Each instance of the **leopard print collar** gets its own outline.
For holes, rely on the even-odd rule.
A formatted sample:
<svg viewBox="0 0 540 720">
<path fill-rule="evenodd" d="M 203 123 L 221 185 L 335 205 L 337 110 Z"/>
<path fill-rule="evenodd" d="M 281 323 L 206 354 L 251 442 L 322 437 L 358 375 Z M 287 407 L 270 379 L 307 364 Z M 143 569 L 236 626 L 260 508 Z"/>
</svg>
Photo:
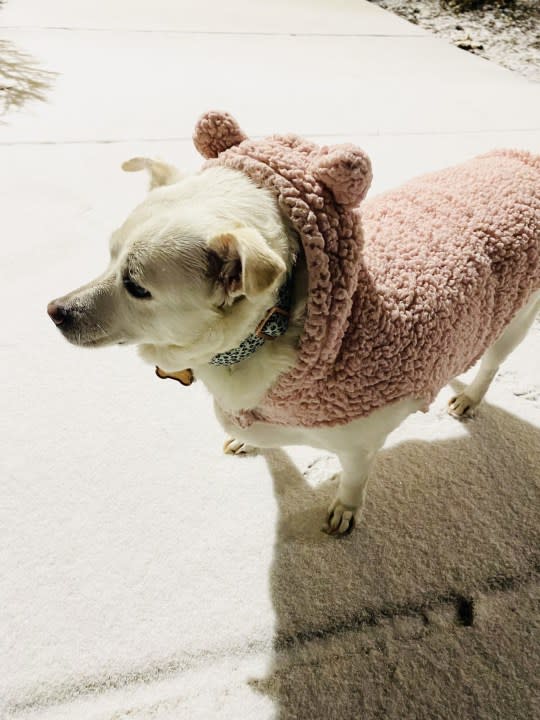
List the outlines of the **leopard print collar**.
<svg viewBox="0 0 540 720">
<path fill-rule="evenodd" d="M 216 354 L 210 361 L 210 365 L 229 366 L 238 363 L 254 354 L 266 341 L 281 336 L 287 331 L 289 323 L 289 314 L 291 302 L 291 279 L 289 275 L 279 291 L 277 304 L 269 309 L 253 333 L 249 335 L 235 348 Z"/>
</svg>

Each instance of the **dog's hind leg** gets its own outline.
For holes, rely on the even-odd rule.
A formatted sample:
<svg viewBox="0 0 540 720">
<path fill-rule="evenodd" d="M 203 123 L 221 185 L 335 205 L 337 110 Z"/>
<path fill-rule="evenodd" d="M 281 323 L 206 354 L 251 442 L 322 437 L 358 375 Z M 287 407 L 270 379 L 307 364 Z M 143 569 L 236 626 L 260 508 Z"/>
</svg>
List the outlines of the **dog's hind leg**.
<svg viewBox="0 0 540 720">
<path fill-rule="evenodd" d="M 485 395 L 501 364 L 506 358 L 520 343 L 524 338 L 533 322 L 540 307 L 540 292 L 536 292 L 529 301 L 515 316 L 496 341 L 486 352 L 482 358 L 478 372 L 472 382 L 459 394 L 449 401 L 448 413 L 459 419 L 472 416 L 475 410 Z"/>
</svg>

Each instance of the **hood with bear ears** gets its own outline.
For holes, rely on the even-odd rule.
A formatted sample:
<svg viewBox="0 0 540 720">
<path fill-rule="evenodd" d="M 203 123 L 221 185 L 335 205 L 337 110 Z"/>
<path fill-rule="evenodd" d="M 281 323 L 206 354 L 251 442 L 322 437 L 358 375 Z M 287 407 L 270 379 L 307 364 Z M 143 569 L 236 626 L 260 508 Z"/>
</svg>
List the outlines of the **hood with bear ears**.
<svg viewBox="0 0 540 720">
<path fill-rule="evenodd" d="M 324 378 L 334 363 L 342 338 L 346 331 L 351 308 L 359 277 L 363 237 L 359 214 L 355 209 L 368 191 L 372 177 L 370 160 L 361 149 L 349 144 L 321 148 L 313 143 L 292 134 L 276 135 L 260 140 L 249 140 L 229 113 L 208 112 L 198 121 L 194 134 L 194 143 L 198 151 L 209 161 L 205 167 L 216 164 L 244 172 L 257 185 L 272 191 L 282 212 L 289 220 L 301 239 L 308 271 L 308 299 L 305 323 L 299 349 L 298 361 L 294 369 L 281 378 L 271 391 L 273 403 L 288 405 L 289 388 L 303 386 L 307 378 Z M 303 424 L 312 424 L 305 417 Z"/>
<path fill-rule="evenodd" d="M 371 183 L 371 165 L 365 153 L 351 145 L 320 147 L 294 135 L 274 136 L 255 141 L 247 139 L 231 116 L 210 111 L 199 120 L 194 137 L 196 147 L 212 163 L 242 171 L 260 186 L 269 189 L 301 238 L 308 270 L 307 313 L 295 367 L 279 377 L 257 406 L 227 418 L 243 428 L 256 421 L 295 426 L 320 427 L 347 423 L 406 396 L 419 399 L 425 410 L 441 388 L 472 365 L 484 354 L 540 284 L 540 157 L 524 151 L 499 149 L 452 167 L 416 178 L 360 205 Z"/>
</svg>

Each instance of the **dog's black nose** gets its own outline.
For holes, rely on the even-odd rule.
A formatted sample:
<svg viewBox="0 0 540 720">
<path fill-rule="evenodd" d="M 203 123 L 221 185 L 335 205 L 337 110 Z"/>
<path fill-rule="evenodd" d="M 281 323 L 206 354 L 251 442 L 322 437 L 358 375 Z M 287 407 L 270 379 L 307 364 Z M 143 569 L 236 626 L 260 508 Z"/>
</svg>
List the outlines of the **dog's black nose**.
<svg viewBox="0 0 540 720">
<path fill-rule="evenodd" d="M 65 307 L 59 304 L 55 301 L 51 301 L 47 307 L 47 312 L 50 317 L 57 326 L 58 326 L 64 323 L 68 315 L 68 312 Z"/>
</svg>

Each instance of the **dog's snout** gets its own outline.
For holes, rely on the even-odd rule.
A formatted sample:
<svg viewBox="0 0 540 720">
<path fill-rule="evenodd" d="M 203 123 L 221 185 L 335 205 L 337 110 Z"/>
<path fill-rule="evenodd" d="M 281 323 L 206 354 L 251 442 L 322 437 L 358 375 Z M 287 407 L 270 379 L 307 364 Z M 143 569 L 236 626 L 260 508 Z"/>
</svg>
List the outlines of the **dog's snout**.
<svg viewBox="0 0 540 720">
<path fill-rule="evenodd" d="M 61 325 L 65 322 L 68 315 L 68 311 L 64 306 L 60 304 L 55 301 L 51 301 L 47 307 L 47 312 L 50 317 L 57 326 Z"/>
</svg>

